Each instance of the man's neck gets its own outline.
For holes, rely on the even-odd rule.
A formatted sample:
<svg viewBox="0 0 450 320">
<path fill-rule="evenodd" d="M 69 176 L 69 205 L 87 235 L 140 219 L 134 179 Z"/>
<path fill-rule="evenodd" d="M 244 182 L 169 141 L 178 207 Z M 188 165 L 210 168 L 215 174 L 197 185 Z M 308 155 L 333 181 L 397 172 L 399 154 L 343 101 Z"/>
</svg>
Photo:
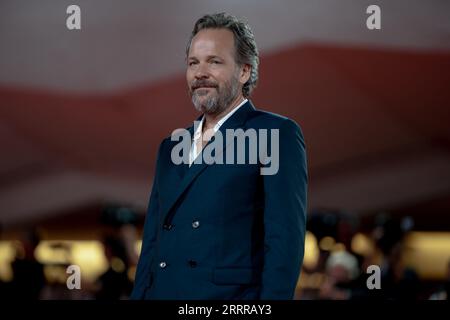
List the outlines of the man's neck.
<svg viewBox="0 0 450 320">
<path fill-rule="evenodd" d="M 215 114 L 206 114 L 205 112 L 205 117 L 203 127 L 203 131 L 205 131 L 214 127 L 219 121 L 219 120 L 231 111 L 237 106 L 244 101 L 244 97 L 242 95 L 238 95 L 233 101 L 226 109 L 219 113 Z"/>
</svg>

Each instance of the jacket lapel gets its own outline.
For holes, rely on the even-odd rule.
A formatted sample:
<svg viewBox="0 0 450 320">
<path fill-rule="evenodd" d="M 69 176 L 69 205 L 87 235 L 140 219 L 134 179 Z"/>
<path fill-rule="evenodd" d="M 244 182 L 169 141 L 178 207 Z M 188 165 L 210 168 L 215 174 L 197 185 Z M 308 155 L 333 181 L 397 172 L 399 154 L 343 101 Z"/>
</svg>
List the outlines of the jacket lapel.
<svg viewBox="0 0 450 320">
<path fill-rule="evenodd" d="M 183 173 L 183 168 L 175 168 L 180 172 L 181 181 L 179 185 L 174 188 L 174 192 L 170 195 L 169 195 L 167 200 L 162 206 L 162 214 L 165 218 L 165 223 L 170 223 L 173 217 L 173 214 L 168 214 L 176 202 L 195 180 L 209 165 L 203 161 L 199 164 L 192 164 L 190 168 L 188 164 L 177 165 L 176 167 L 188 166 L 184 170 L 184 176 Z M 226 137 L 225 133 L 227 129 L 233 129 L 242 128 L 248 117 L 255 109 L 251 102 L 249 100 L 235 112 L 219 129 L 216 135 L 220 132 L 222 134 L 224 147 L 223 145 L 222 152 L 223 153 L 230 142 L 226 141 L 225 137 Z M 194 133 L 194 129 L 192 125 L 189 129 L 192 138 Z M 204 150 L 211 142 L 211 141 L 202 149 Z M 199 156 L 203 156 L 202 152 Z M 202 119 L 200 118 L 196 120 Z"/>
</svg>

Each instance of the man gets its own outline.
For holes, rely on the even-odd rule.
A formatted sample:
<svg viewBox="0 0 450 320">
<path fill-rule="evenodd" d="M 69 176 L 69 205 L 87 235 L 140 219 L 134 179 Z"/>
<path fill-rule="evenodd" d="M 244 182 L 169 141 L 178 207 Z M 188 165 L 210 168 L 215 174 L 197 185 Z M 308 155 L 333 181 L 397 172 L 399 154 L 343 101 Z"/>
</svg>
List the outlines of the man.
<svg viewBox="0 0 450 320">
<path fill-rule="evenodd" d="M 196 23 L 187 47 L 187 81 L 190 95 L 195 108 L 202 113 L 195 125 L 187 129 L 191 137 L 188 154 L 183 155 L 184 163 L 174 161 L 174 150 L 179 143 L 172 138 L 166 138 L 160 145 L 152 190 L 144 228 L 142 250 L 137 269 L 135 285 L 131 298 L 136 299 L 292 299 L 303 259 L 306 217 L 307 172 L 305 146 L 300 128 L 290 119 L 256 109 L 248 99 L 258 79 L 258 53 L 253 34 L 248 25 L 229 15 L 223 13 L 203 16 Z M 257 162 L 234 161 L 238 155 L 232 153 L 228 162 L 207 163 L 201 160 L 208 147 L 216 140 L 221 141 L 226 132 L 239 132 L 271 130 L 270 143 L 257 145 L 257 150 L 275 154 L 280 164 L 268 174 L 262 174 L 262 168 L 268 168 L 267 157 L 260 158 Z M 242 159 L 249 160 L 254 152 L 251 139 L 241 140 L 235 148 L 228 141 L 211 153 L 215 156 L 230 151 L 244 150 L 247 154 Z M 258 136 L 258 142 L 265 140 Z"/>
</svg>

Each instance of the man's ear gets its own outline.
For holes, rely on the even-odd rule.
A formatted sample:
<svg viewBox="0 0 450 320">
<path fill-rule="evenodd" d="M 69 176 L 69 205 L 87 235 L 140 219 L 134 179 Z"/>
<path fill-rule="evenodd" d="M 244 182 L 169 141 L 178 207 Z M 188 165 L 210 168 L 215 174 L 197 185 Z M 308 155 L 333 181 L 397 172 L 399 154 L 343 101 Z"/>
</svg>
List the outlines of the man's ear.
<svg viewBox="0 0 450 320">
<path fill-rule="evenodd" d="M 241 68 L 239 80 L 242 85 L 243 85 L 249 80 L 251 73 L 251 66 L 248 64 L 243 64 Z"/>
</svg>

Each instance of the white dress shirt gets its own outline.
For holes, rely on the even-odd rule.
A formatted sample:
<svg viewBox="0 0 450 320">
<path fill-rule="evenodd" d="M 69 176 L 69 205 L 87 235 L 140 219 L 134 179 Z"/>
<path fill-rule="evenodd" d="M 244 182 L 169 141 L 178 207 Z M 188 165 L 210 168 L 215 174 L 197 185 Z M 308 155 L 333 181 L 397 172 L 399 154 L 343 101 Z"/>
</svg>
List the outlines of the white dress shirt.
<svg viewBox="0 0 450 320">
<path fill-rule="evenodd" d="M 189 155 L 189 165 L 190 167 L 197 157 L 201 152 L 202 148 L 197 148 L 197 144 L 201 141 L 203 133 L 203 125 L 205 120 L 205 116 L 203 116 L 194 134 L 194 136 Z M 248 101 L 248 99 L 244 99 L 241 103 L 232 110 L 229 112 L 219 120 L 213 129 L 214 134 L 216 133 L 226 120 L 232 116 L 238 109 Z"/>
</svg>

